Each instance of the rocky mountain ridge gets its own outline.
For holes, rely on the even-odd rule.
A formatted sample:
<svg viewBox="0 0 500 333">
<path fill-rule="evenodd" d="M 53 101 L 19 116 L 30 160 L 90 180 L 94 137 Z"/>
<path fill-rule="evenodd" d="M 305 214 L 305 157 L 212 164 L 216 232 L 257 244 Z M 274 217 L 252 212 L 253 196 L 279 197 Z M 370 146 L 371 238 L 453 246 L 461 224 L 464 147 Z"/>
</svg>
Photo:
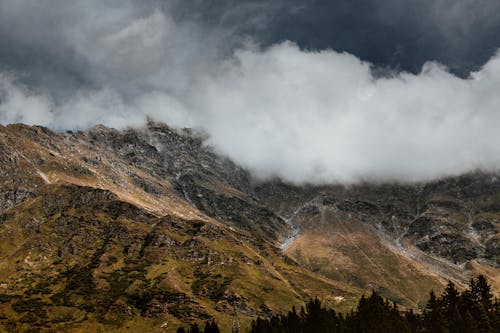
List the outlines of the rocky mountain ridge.
<svg viewBox="0 0 500 333">
<path fill-rule="evenodd" d="M 328 236 L 332 239 L 343 231 L 338 228 L 359 226 L 364 229 L 363 233 L 375 234 L 386 249 L 410 260 L 418 267 L 461 285 L 464 284 L 470 274 L 485 273 L 491 276 L 498 289 L 499 246 L 498 221 L 498 211 L 494 208 L 498 195 L 499 185 L 497 175 L 477 172 L 457 177 L 445 179 L 425 184 L 402 185 L 398 184 L 365 184 L 348 187 L 332 186 L 297 188 L 281 184 L 265 185 L 257 190 L 262 198 L 270 198 L 271 205 L 276 209 L 282 209 L 282 203 L 288 198 L 297 203 L 306 202 L 299 210 L 293 213 L 295 223 L 301 231 L 287 252 L 295 258 L 293 252 L 309 248 L 329 229 L 335 230 Z M 334 253 L 338 245 L 333 244 L 324 249 Z M 346 254 L 357 251 L 360 246 L 353 246 Z M 330 267 L 323 262 L 319 267 Z M 309 240 L 308 234 L 317 234 Z M 381 267 L 369 261 L 368 265 Z"/>
<path fill-rule="evenodd" d="M 214 318 L 228 326 L 235 306 L 245 324 L 255 315 L 276 314 L 315 296 L 340 309 L 348 309 L 362 292 L 373 289 L 407 307 L 417 307 L 425 302 L 429 288 L 439 290 L 447 278 L 462 285 L 471 275 L 479 273 L 489 276 L 494 287 L 499 290 L 499 258 L 500 180 L 495 174 L 475 173 L 424 184 L 362 184 L 354 186 L 292 186 L 281 181 L 255 182 L 249 173 L 205 145 L 203 135 L 191 130 L 174 130 L 163 124 L 150 122 L 146 128 L 119 130 L 98 126 L 87 131 L 55 132 L 39 126 L 14 125 L 0 126 L 0 276 L 0 310 L 5 319 L 14 318 L 26 326 L 43 331 L 56 326 L 67 331 L 109 329 L 117 331 L 131 329 L 153 331 L 168 321 L 173 331 L 174 324 Z"/>
</svg>

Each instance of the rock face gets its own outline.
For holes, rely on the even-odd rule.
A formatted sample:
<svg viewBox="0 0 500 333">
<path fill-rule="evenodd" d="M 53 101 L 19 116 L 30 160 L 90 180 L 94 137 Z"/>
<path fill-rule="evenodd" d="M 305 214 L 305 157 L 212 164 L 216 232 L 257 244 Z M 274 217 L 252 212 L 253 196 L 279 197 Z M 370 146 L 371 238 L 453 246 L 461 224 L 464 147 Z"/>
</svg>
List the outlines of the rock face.
<svg viewBox="0 0 500 333">
<path fill-rule="evenodd" d="M 0 313 L 9 314 L 0 320 L 13 319 L 25 328 L 43 331 L 51 327 L 61 331 L 80 329 L 87 331 L 157 329 L 168 320 L 172 329 L 181 323 L 217 319 L 222 326 L 229 325 L 234 305 L 240 313 L 243 326 L 254 316 L 275 314 L 315 296 L 340 309 L 348 309 L 362 292 L 373 289 L 407 307 L 419 307 L 425 302 L 429 288 L 439 291 L 447 278 L 460 284 L 477 272 L 490 276 L 495 289 L 499 287 L 499 261 L 500 181 L 495 174 L 475 173 L 424 184 L 362 184 L 354 186 L 292 186 L 277 180 L 265 183 L 254 183 L 249 173 L 203 144 L 204 135 L 188 130 L 174 130 L 163 124 L 149 123 L 146 128 L 120 131 L 99 126 L 85 132 L 53 132 L 42 127 L 15 125 L 0 128 Z"/>
<path fill-rule="evenodd" d="M 130 165 L 138 168 L 157 178 L 170 178 L 170 182 L 179 195 L 195 208 L 208 215 L 230 225 L 250 232 L 253 236 L 258 235 L 263 236 L 270 240 L 277 240 L 289 230 L 284 221 L 251 196 L 250 175 L 229 160 L 217 155 L 210 149 L 203 146 L 202 137 L 189 130 L 175 131 L 162 124 L 150 123 L 148 128 L 143 130 L 130 130 L 123 132 L 97 127 L 87 133 L 91 142 L 97 142 L 111 150 Z M 133 182 L 147 192 L 154 195 L 161 195 L 161 189 L 156 188 L 153 184 L 146 182 L 142 177 L 135 176 Z"/>
<path fill-rule="evenodd" d="M 471 260 L 479 260 L 492 266 L 499 267 L 499 248 L 493 245 L 499 234 L 500 208 L 498 204 L 500 196 L 500 178 L 495 174 L 478 173 L 474 173 L 424 184 L 404 185 L 395 184 L 389 185 L 360 185 L 347 188 L 339 186 L 327 186 L 303 189 L 290 187 L 279 183 L 262 185 L 256 190 L 261 198 L 277 209 L 283 209 L 283 202 L 290 202 L 292 207 L 287 209 L 289 213 L 305 202 L 309 203 L 299 210 L 311 216 L 319 213 L 319 207 L 330 207 L 341 213 L 346 214 L 363 222 L 392 239 L 414 246 L 429 254 L 449 261 L 454 264 L 464 264 Z"/>
<path fill-rule="evenodd" d="M 394 300 L 412 299 L 419 305 L 427 298 L 424 291 L 431 283 L 429 276 L 436 275 L 463 285 L 471 275 L 482 273 L 489 275 L 498 290 L 499 262 L 498 234 L 500 217 L 499 211 L 491 208 L 498 197 L 498 180 L 494 174 L 475 173 L 424 184 L 403 185 L 397 184 L 367 184 L 348 187 L 332 186 L 295 188 L 277 182 L 273 184 L 262 184 L 255 192 L 276 210 L 280 210 L 284 217 L 299 227 L 300 232 L 285 252 L 302 266 L 335 280 L 349 281 L 350 285 L 365 289 L 373 288 L 383 295 Z"/>
</svg>

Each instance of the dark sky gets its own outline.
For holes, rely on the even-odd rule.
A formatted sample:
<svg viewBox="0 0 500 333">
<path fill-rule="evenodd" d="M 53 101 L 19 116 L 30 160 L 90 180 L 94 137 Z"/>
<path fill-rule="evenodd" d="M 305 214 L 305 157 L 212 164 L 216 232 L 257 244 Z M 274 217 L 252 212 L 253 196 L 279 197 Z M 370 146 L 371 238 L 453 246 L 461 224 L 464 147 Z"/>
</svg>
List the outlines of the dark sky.
<svg viewBox="0 0 500 333">
<path fill-rule="evenodd" d="M 380 66 L 409 71 L 418 72 L 426 61 L 433 60 L 443 63 L 454 72 L 463 76 L 476 69 L 486 62 L 500 45 L 500 2 L 495 0 L 312 0 L 305 1 L 295 0 L 279 1 L 233 0 L 209 1 L 184 0 L 175 5 L 177 16 L 205 21 L 210 26 L 230 27 L 234 33 L 247 34 L 264 44 L 270 44 L 285 40 L 294 41 L 304 48 L 314 50 L 331 48 L 337 51 L 346 51 Z"/>
<path fill-rule="evenodd" d="M 419 72 L 425 61 L 438 61 L 460 76 L 466 77 L 471 70 L 476 70 L 489 59 L 500 45 L 500 1 L 494 0 L 285 0 L 148 0 L 135 2 L 137 16 L 159 7 L 169 11 L 178 22 L 190 22 L 203 26 L 207 33 L 224 35 L 228 42 L 221 44 L 227 53 L 245 37 L 249 37 L 263 46 L 286 40 L 294 41 L 302 48 L 310 50 L 332 49 L 351 53 L 382 68 Z M 8 0 L 0 0 L 0 70 L 13 70 L 26 76 L 26 82 L 59 87 L 55 91 L 62 91 L 66 88 L 92 82 L 87 76 L 86 60 L 75 53 L 72 45 L 66 45 L 60 35 L 78 12 L 72 11 L 66 1 L 46 0 L 12 9 L 18 5 Z M 120 1 L 108 0 L 102 2 L 118 7 Z M 19 3 L 31 3 L 23 0 Z"/>
</svg>

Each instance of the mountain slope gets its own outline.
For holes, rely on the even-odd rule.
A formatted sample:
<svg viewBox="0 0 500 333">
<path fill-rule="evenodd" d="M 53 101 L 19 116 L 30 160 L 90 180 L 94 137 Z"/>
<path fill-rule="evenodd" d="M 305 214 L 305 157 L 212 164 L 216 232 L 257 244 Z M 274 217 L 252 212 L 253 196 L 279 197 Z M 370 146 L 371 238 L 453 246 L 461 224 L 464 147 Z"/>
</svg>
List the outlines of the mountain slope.
<svg viewBox="0 0 500 333">
<path fill-rule="evenodd" d="M 0 314 L 42 331 L 52 327 L 66 331 L 95 331 L 99 329 L 156 331 L 168 321 L 167 331 L 174 330 L 178 324 L 215 318 L 224 328 L 229 325 L 235 307 L 244 325 L 254 316 L 281 312 L 316 295 L 338 309 L 349 309 L 361 293 L 375 289 L 406 307 L 417 307 L 424 302 L 429 289 L 441 290 L 446 278 L 461 283 L 476 271 L 498 279 L 498 219 L 500 208 L 496 206 L 500 184 L 492 175 L 475 174 L 428 184 L 410 185 L 307 186 L 297 187 L 278 182 L 255 183 L 248 173 L 203 144 L 203 136 L 190 130 L 174 130 L 162 124 L 149 123 L 147 128 L 120 131 L 99 126 L 85 132 L 54 132 L 42 127 L 20 125 L 0 126 L 0 298 Z"/>
<path fill-rule="evenodd" d="M 410 271 L 415 270 L 426 275 L 435 275 L 463 286 L 473 274 L 483 273 L 490 278 L 496 290 L 500 290 L 500 247 L 498 241 L 500 225 L 500 211 L 497 204 L 500 193 L 500 183 L 497 175 L 477 172 L 423 184 L 404 185 L 398 184 L 363 184 L 347 187 L 340 186 L 296 187 L 280 183 L 264 184 L 256 191 L 270 206 L 292 219 L 301 231 L 295 245 L 287 249 L 289 254 L 302 244 L 306 249 L 319 239 L 326 238 L 330 243 L 327 247 L 330 251 L 350 254 L 351 259 L 357 257 L 376 262 L 378 250 L 389 254 L 398 263 L 399 273 L 403 273 L 407 261 L 412 263 Z M 360 278 L 359 268 L 350 269 L 349 279 Z M 385 277 L 395 276 L 388 273 L 394 264 L 382 265 L 379 270 L 386 271 Z M 378 278 L 378 285 L 384 286 L 384 279 Z M 362 246 L 364 240 L 376 245 Z M 312 258 L 306 258 L 305 265 L 316 256 L 311 252 Z M 332 243 L 335 237 L 340 237 L 343 241 Z M 361 250 L 368 254 L 352 255 Z M 411 279 L 406 282 L 411 284 L 411 280 L 421 282 L 421 279 Z M 367 267 L 377 265 L 368 261 Z M 388 290 L 397 288 L 396 284 Z M 311 237 L 312 232 L 318 236 Z"/>
<path fill-rule="evenodd" d="M 310 297 L 325 295 L 331 304 L 337 304 L 340 295 L 344 300 L 340 306 L 346 308 L 352 305 L 361 290 L 322 277 L 296 265 L 280 253 L 279 242 L 289 230 L 287 224 L 254 198 L 225 182 L 207 168 L 195 165 L 179 177 L 152 158 L 130 163 L 133 156 L 125 150 L 144 151 L 148 146 L 139 140 L 133 144 L 124 139 L 117 140 L 122 146 L 113 148 L 103 139 L 100 144 L 91 141 L 96 131 L 105 131 L 107 135 L 130 135 L 118 131 L 98 129 L 88 133 L 55 133 L 42 128 L 18 125 L 1 128 L 2 174 L 0 229 L 0 312 L 6 318 L 16 319 L 26 327 L 34 327 L 43 331 L 49 327 L 67 331 L 92 331 L 100 329 L 155 331 L 167 321 L 172 329 L 179 324 L 216 318 L 222 327 L 229 325 L 235 306 L 243 323 L 248 323 L 251 317 L 285 310 L 292 304 L 299 305 Z M 207 198 L 194 195 L 201 210 L 182 192 L 182 185 L 188 190 L 199 189 Z M 202 184 L 195 186 L 185 175 L 202 174 L 195 179 Z M 207 211 L 212 207 L 217 207 L 217 211 Z"/>
<path fill-rule="evenodd" d="M 299 305 L 301 300 L 319 293 L 338 290 L 339 294 L 353 296 L 358 291 L 325 280 L 297 267 L 285 263 L 279 253 L 273 253 L 272 247 L 258 252 L 244 237 L 220 225 L 200 220 L 187 220 L 168 215 L 157 217 L 120 200 L 109 191 L 71 185 L 46 185 L 39 189 L 39 195 L 2 214 L 0 230 L 0 277 L 2 288 L 2 308 L 7 314 L 35 327 L 50 327 L 68 331 L 74 328 L 92 330 L 106 326 L 111 328 L 158 327 L 165 322 L 176 323 L 217 318 L 222 324 L 231 317 L 233 305 L 246 316 L 264 315 L 272 309 L 283 309 L 292 304 Z M 310 292 L 305 290 L 305 284 L 318 290 Z"/>
</svg>

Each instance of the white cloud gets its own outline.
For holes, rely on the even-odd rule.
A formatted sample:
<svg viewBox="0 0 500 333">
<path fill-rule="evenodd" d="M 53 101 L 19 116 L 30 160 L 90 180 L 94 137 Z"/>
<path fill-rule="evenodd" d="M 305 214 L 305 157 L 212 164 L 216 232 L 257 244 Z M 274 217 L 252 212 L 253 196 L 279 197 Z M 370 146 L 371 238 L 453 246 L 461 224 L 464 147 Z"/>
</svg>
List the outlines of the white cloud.
<svg viewBox="0 0 500 333">
<path fill-rule="evenodd" d="M 51 100 L 47 96 L 34 94 L 23 87 L 16 84 L 12 76 L 4 73 L 0 73 L 0 123 L 4 124 L 13 123 L 20 123 L 44 125 L 52 125 L 54 120 L 53 115 L 51 112 L 53 106 Z"/>
<path fill-rule="evenodd" d="M 500 124 L 500 114 L 497 110 L 500 103 L 500 57 L 496 56 L 469 79 L 458 78 L 436 64 L 427 63 L 420 74 L 397 73 L 388 78 L 373 78 L 369 65 L 350 55 L 332 51 L 304 52 L 288 42 L 263 51 L 238 51 L 232 64 L 226 64 L 218 75 L 203 80 L 194 89 L 188 101 L 191 110 L 197 110 L 199 122 L 211 135 L 210 142 L 241 164 L 264 176 L 277 175 L 296 182 L 353 182 L 361 180 L 421 180 L 469 171 L 475 168 L 496 169 L 500 166 L 500 136 L 497 129 Z"/>
<path fill-rule="evenodd" d="M 290 181 L 315 183 L 332 182 L 349 183 L 364 180 L 391 181 L 417 181 L 461 173 L 477 168 L 491 170 L 500 168 L 500 111 L 500 56 L 496 55 L 479 71 L 464 79 L 455 76 L 438 64 L 428 62 L 419 74 L 393 73 L 387 77 L 374 77 L 370 65 L 352 55 L 333 51 L 307 52 L 288 42 L 265 49 L 250 46 L 236 51 L 233 56 L 223 59 L 217 56 L 221 41 L 203 33 L 197 25 L 175 22 L 164 12 L 156 10 L 135 15 L 130 4 L 107 19 L 90 15 L 93 11 L 83 11 L 81 16 L 62 38 L 69 48 L 88 63 L 95 88 L 86 87 L 56 103 L 51 96 L 30 91 L 5 75 L 0 76 L 0 123 L 20 122 L 41 124 L 57 128 L 86 128 L 99 123 L 119 128 L 142 125 L 146 115 L 173 125 L 203 128 L 210 136 L 208 143 L 260 177 L 280 176 Z"/>
</svg>

